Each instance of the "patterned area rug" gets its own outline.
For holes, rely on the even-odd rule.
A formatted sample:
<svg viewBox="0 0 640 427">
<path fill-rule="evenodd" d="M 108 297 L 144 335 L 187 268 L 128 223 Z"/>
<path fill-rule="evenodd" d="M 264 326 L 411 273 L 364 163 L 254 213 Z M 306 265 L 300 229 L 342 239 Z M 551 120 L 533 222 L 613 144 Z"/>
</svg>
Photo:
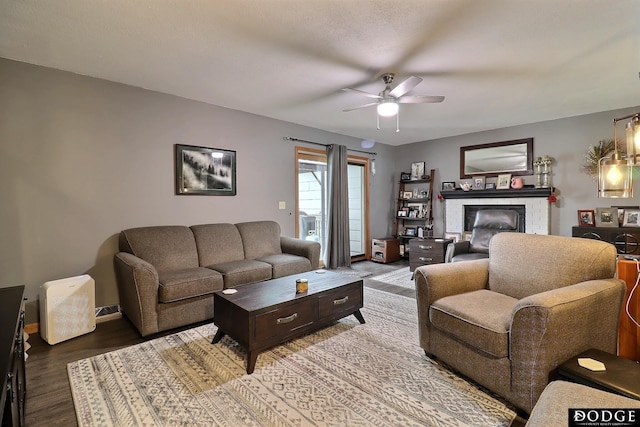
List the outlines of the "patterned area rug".
<svg viewBox="0 0 640 427">
<path fill-rule="evenodd" d="M 442 426 L 508 426 L 515 415 L 513 409 L 429 360 L 418 344 L 415 300 L 397 295 L 365 288 L 365 307 L 362 312 L 367 324 L 360 325 L 352 315 L 323 330 L 274 348 L 259 355 L 254 373 L 248 376 L 245 371 L 245 352 L 227 336 L 217 345 L 210 344 L 217 327 L 210 324 L 69 364 L 68 371 L 79 426 Z"/>
<path fill-rule="evenodd" d="M 370 272 L 366 271 L 357 270 L 350 267 L 337 267 L 339 268 L 331 269 L 326 270 L 329 271 L 341 274 L 358 277 L 362 278 L 370 276 L 371 274 Z"/>
<path fill-rule="evenodd" d="M 408 266 L 403 268 L 395 270 L 391 272 L 369 278 L 374 280 L 399 286 L 412 289 L 415 289 L 415 285 L 413 279 L 413 273 L 410 271 Z"/>
</svg>

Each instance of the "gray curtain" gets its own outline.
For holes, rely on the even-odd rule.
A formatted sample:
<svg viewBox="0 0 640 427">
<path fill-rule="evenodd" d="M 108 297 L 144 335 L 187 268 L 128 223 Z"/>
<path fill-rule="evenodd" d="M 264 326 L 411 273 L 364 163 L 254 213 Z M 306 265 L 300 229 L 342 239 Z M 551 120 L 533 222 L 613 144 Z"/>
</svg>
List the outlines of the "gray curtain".
<svg viewBox="0 0 640 427">
<path fill-rule="evenodd" d="M 327 243 L 325 253 L 325 265 L 329 268 L 345 267 L 351 266 L 349 225 L 348 194 L 347 150 L 346 146 L 333 144 L 327 147 L 328 187 L 328 222 Z"/>
</svg>

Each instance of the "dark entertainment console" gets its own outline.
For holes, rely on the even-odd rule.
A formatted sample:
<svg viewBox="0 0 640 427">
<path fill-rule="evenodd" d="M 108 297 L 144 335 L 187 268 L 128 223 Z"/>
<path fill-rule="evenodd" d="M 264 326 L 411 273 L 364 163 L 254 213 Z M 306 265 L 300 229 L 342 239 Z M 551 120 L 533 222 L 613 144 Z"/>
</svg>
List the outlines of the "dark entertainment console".
<svg viewBox="0 0 640 427">
<path fill-rule="evenodd" d="M 2 422 L 2 427 L 13 426 L 24 426 L 24 409 L 26 394 L 26 388 L 24 342 L 24 286 L 14 286 L 16 287 L 0 288 L 0 372 L 2 376 L 2 388 L 0 398 L 0 406 Z"/>
<path fill-rule="evenodd" d="M 640 255 L 640 227 L 594 227 L 574 226 L 572 229 L 572 237 L 580 237 L 600 240 L 611 243 L 615 246 L 619 254 L 629 254 Z"/>
</svg>

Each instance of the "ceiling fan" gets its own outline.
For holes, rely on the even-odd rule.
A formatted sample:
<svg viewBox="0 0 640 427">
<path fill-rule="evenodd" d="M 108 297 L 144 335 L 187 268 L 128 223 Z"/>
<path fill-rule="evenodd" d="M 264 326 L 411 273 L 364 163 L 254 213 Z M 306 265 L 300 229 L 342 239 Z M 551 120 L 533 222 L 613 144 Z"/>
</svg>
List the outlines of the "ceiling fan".
<svg viewBox="0 0 640 427">
<path fill-rule="evenodd" d="M 344 110 L 342 111 L 347 112 L 375 105 L 377 106 L 377 129 L 380 129 L 379 120 L 379 116 L 388 117 L 396 116 L 396 132 L 399 132 L 399 104 L 404 103 L 410 104 L 423 103 L 439 103 L 444 101 L 445 96 L 409 95 L 405 95 L 420 83 L 424 79 L 414 76 L 410 76 L 392 89 L 391 84 L 395 76 L 393 73 L 385 73 L 381 77 L 386 86 L 384 90 L 377 95 L 356 89 L 352 88 L 344 88 L 343 90 L 360 94 L 368 97 L 377 99 L 377 101 Z"/>
</svg>

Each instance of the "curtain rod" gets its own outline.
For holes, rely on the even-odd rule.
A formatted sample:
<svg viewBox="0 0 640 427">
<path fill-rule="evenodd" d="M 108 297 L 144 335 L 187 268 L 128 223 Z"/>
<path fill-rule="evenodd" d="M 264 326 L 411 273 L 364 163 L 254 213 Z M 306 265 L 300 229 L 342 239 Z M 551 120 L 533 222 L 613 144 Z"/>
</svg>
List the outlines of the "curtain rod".
<svg viewBox="0 0 640 427">
<path fill-rule="evenodd" d="M 316 145 L 318 145 L 326 147 L 331 145 L 333 144 L 326 144 L 305 140 L 296 138 L 288 136 L 282 138 L 287 141 L 300 142 L 308 143 Z M 350 151 L 368 154 L 370 155 L 377 156 L 377 152 L 371 152 L 360 150 L 347 148 L 349 149 L 346 150 Z"/>
</svg>

